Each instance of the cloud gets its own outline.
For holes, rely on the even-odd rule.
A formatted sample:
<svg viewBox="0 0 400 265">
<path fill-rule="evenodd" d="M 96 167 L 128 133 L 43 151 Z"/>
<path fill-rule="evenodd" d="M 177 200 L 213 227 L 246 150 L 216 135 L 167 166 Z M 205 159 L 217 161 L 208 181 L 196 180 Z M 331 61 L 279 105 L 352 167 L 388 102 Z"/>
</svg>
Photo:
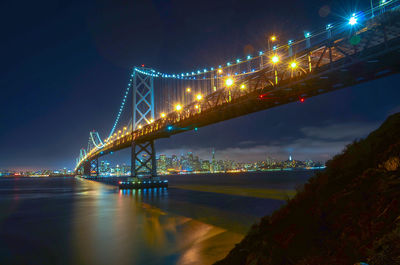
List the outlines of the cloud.
<svg viewBox="0 0 400 265">
<path fill-rule="evenodd" d="M 395 113 L 400 113 L 400 105 L 399 105 L 395 107 L 389 111 L 388 115 L 397 114 Z"/>
<path fill-rule="evenodd" d="M 337 124 L 332 124 L 327 126 L 319 127 L 304 127 L 300 129 L 301 131 L 306 137 L 311 138 L 321 139 L 328 140 L 349 140 L 351 141 L 357 138 L 364 137 L 380 125 L 377 123 L 339 123 Z"/>
<path fill-rule="evenodd" d="M 296 138 L 287 138 L 277 139 L 267 144 L 259 144 L 253 141 L 245 141 L 235 144 L 231 147 L 221 148 L 216 149 L 216 159 L 233 160 L 240 162 L 252 162 L 265 160 L 268 156 L 278 160 L 286 160 L 290 154 L 294 159 L 305 160 L 326 161 L 342 151 L 346 145 L 357 139 L 367 136 L 372 131 L 378 127 L 378 123 L 364 123 L 358 122 L 356 123 L 343 123 L 331 124 L 319 127 L 303 127 L 298 130 L 303 136 Z M 162 153 L 169 155 L 175 154 L 179 155 L 191 152 L 203 159 L 211 159 L 213 148 L 195 147 L 184 147 L 177 149 L 170 149 L 162 150 Z"/>
<path fill-rule="evenodd" d="M 255 145 L 257 142 L 249 140 L 250 141 L 243 141 L 238 143 L 238 145 L 243 146 Z"/>
</svg>

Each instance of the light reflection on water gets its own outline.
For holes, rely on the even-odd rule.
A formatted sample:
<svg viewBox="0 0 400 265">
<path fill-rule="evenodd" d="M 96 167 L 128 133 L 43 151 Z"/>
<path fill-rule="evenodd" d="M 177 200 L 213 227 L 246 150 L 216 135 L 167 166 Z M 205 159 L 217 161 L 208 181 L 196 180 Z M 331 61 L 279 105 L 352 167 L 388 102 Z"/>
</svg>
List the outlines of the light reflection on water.
<svg viewBox="0 0 400 265">
<path fill-rule="evenodd" d="M 110 194 L 110 188 L 104 185 L 96 183 L 97 188 L 94 194 L 88 194 L 89 198 L 83 203 L 75 204 L 73 215 L 72 242 L 74 242 L 74 264 L 81 264 L 204 264 L 210 264 L 214 261 L 223 257 L 232 246 L 241 239 L 242 235 L 226 231 L 226 230 L 185 217 L 167 213 L 143 201 L 145 199 L 160 200 L 168 198 L 168 189 L 153 189 L 133 191 L 127 190 L 120 191 L 115 194 Z"/>
<path fill-rule="evenodd" d="M 65 178 L 45 179 L 21 179 L 0 179 L 0 264 L 122 264 L 177 264 L 181 265 L 192 264 L 210 264 L 224 257 L 233 246 L 240 241 L 247 230 L 259 217 L 272 211 L 285 202 L 266 199 L 242 197 L 172 188 L 168 189 L 163 188 L 132 191 L 119 191 L 116 187 L 91 181 Z"/>
</svg>

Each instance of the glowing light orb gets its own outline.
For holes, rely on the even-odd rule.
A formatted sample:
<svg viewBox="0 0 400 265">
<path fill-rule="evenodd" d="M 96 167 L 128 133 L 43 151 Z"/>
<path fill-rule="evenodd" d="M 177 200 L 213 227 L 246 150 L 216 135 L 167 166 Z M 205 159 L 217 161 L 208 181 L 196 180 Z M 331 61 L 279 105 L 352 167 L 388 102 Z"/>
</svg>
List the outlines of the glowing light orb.
<svg viewBox="0 0 400 265">
<path fill-rule="evenodd" d="M 357 18 L 354 16 L 353 16 L 349 19 L 349 23 L 351 26 L 355 26 L 353 25 L 357 24 Z"/>
<path fill-rule="evenodd" d="M 233 79 L 231 78 L 227 78 L 229 79 L 226 79 L 225 83 L 227 87 L 229 87 L 233 85 L 234 83 Z"/>
</svg>

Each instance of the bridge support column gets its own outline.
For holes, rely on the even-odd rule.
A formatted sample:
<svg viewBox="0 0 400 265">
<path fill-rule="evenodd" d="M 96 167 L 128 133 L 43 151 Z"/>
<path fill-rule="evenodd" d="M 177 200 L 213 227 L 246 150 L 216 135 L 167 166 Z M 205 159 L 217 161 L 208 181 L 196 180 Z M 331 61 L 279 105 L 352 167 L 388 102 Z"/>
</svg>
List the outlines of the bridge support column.
<svg viewBox="0 0 400 265">
<path fill-rule="evenodd" d="M 90 176 L 91 172 L 91 164 L 88 160 L 87 162 L 83 163 L 83 169 L 82 171 L 83 175 L 88 176 Z"/>
<path fill-rule="evenodd" d="M 156 177 L 157 173 L 156 158 L 156 152 L 154 146 L 154 140 L 140 144 L 133 141 L 132 143 L 131 164 L 131 175 L 134 177 L 139 177 L 139 175 L 144 176 Z"/>
<path fill-rule="evenodd" d="M 92 176 L 91 172 L 93 171 L 97 172 L 94 175 L 94 176 L 99 177 L 99 169 L 98 164 L 99 166 L 98 159 L 99 158 L 96 158 L 91 161 L 90 162 L 90 174 L 88 175 Z"/>
</svg>

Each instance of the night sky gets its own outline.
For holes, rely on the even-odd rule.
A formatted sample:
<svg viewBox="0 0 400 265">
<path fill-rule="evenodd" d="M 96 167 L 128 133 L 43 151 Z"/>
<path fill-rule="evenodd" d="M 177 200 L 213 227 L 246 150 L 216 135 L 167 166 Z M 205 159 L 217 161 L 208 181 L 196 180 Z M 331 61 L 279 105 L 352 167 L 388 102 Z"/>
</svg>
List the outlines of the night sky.
<svg viewBox="0 0 400 265">
<path fill-rule="evenodd" d="M 235 1 L 220 0 L 192 1 L 185 0 L 77 1 L 53 1 L 3 1 L 0 5 L 2 12 L 0 22 L 2 26 L 0 88 L 0 168 L 30 169 L 67 167 L 73 168 L 81 147 L 86 147 L 90 130 L 96 129 L 103 138 L 107 136 L 114 122 L 129 76 L 129 67 L 145 64 L 163 72 L 184 72 L 218 65 L 251 52 L 266 48 L 265 36 L 275 33 L 283 41 L 303 35 L 304 30 L 322 29 L 327 24 L 347 16 L 356 10 L 367 9 L 370 0 L 355 1 L 289 0 L 275 1 L 257 0 Z M 378 126 L 390 114 L 400 111 L 399 75 L 308 99 L 303 103 L 294 103 L 202 128 L 197 132 L 189 132 L 156 142 L 158 154 L 164 153 L 168 154 L 192 151 L 204 158 L 209 158 L 212 148 L 216 148 L 217 158 L 251 161 L 265 159 L 267 155 L 281 160 L 291 155 L 296 159 L 327 160 L 356 138 L 363 137 Z M 128 162 L 126 150 L 113 158 L 107 155 L 107 159 Z"/>
</svg>

